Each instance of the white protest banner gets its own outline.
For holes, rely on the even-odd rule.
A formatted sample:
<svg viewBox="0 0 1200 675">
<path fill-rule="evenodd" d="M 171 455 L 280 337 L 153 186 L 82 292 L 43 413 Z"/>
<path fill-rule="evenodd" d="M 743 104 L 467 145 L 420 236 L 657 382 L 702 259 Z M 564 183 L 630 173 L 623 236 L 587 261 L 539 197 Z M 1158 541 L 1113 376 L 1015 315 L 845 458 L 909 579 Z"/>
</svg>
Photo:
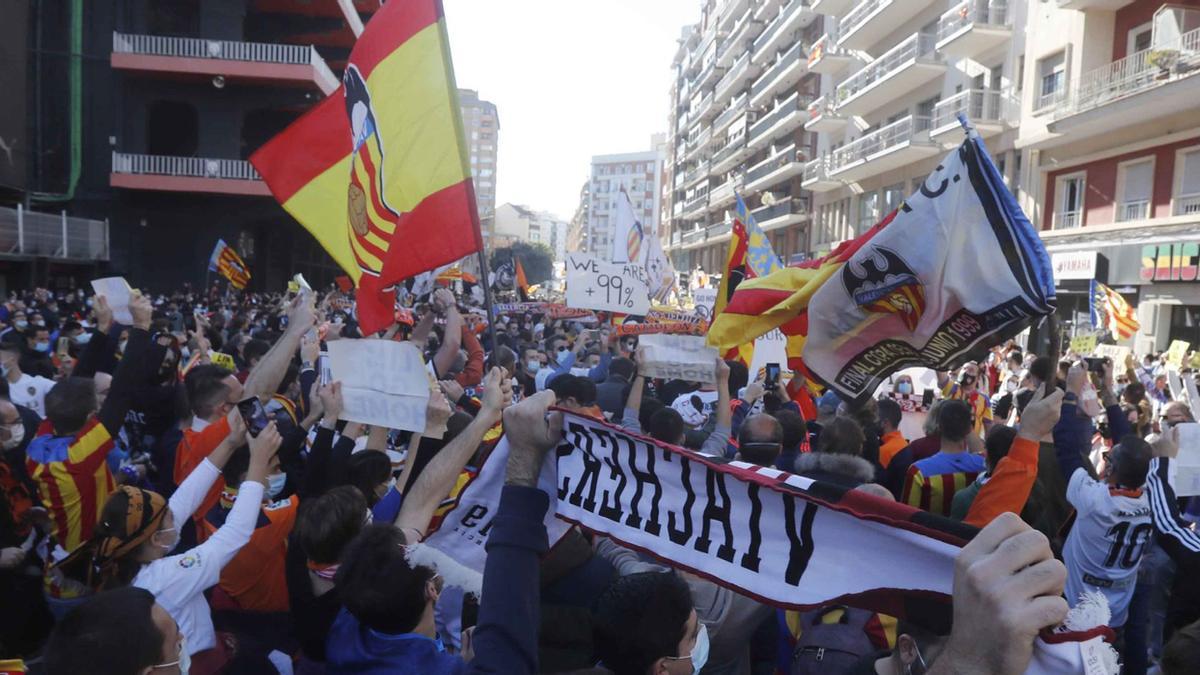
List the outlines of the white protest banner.
<svg viewBox="0 0 1200 675">
<path fill-rule="evenodd" d="M 577 414 L 564 413 L 564 437 L 539 473 L 538 487 L 551 495 L 552 506 L 545 518 L 551 546 L 564 534 L 563 520 L 603 535 L 676 568 L 689 571 L 772 606 L 802 609 L 835 601 L 903 617 L 918 611 L 934 626 L 948 627 L 955 555 L 977 529 L 911 507 L 831 484 L 664 444 Z M 482 574 L 486 557 L 486 541 L 499 504 L 509 440 L 502 438 L 477 475 L 460 493 L 459 501 L 423 543 L 439 552 L 433 558 L 455 561 Z M 886 578 L 876 572 L 882 567 L 890 570 Z"/>
<path fill-rule="evenodd" d="M 426 409 L 430 395 L 430 385 L 419 350 L 411 343 L 377 339 L 345 339 L 327 343 L 331 378 L 342 383 L 344 407 L 341 419 L 396 429 L 421 432 L 425 429 Z"/>
<path fill-rule="evenodd" d="M 1177 497 L 1182 497 L 1200 495 L 1200 424 L 1194 423 L 1182 423 L 1175 426 L 1179 434 L 1179 453 L 1170 463 L 1171 482 Z"/>
<path fill-rule="evenodd" d="M 95 294 L 104 296 L 116 322 L 125 325 L 132 325 L 133 321 L 129 307 L 131 299 L 132 289 L 123 277 L 111 277 L 94 280 L 91 283 Z"/>
<path fill-rule="evenodd" d="M 779 364 L 781 371 L 781 379 L 785 382 L 791 381 L 793 375 L 792 371 L 788 369 L 786 347 L 787 349 L 787 337 L 778 329 L 774 329 L 754 340 L 754 350 L 749 369 L 749 377 L 752 382 L 762 378 L 767 364 L 772 363 Z"/>
<path fill-rule="evenodd" d="M 1181 375 L 1176 367 L 1169 366 L 1166 370 L 1169 390 L 1173 400 L 1183 400 L 1186 395 Z"/>
<path fill-rule="evenodd" d="M 711 319 L 715 306 L 718 290 L 713 288 L 697 288 L 692 291 L 692 295 L 695 305 L 695 313 L 705 318 Z"/>
<path fill-rule="evenodd" d="M 1194 419 L 1200 419 L 1200 392 L 1198 392 L 1195 380 L 1193 374 L 1188 374 L 1183 380 L 1184 389 L 1186 393 L 1186 400 L 1192 413 Z"/>
<path fill-rule="evenodd" d="M 706 346 L 704 337 L 700 336 L 669 334 L 647 334 L 639 337 L 639 346 L 645 348 L 645 360 L 643 374 L 650 378 L 675 379 L 706 383 L 715 383 L 715 362 L 718 357 L 717 349 Z"/>
<path fill-rule="evenodd" d="M 571 253 L 567 257 L 566 302 L 569 307 L 585 309 L 643 315 L 647 313 L 650 307 L 648 281 L 644 265 L 630 263 L 620 264 L 606 262 L 585 254 Z"/>
<path fill-rule="evenodd" d="M 1097 345 L 1095 349 L 1095 354 L 1100 357 L 1106 357 L 1110 359 L 1114 367 L 1114 373 L 1119 372 L 1123 372 L 1127 358 L 1132 354 L 1132 350 L 1128 347 L 1116 345 Z"/>
</svg>

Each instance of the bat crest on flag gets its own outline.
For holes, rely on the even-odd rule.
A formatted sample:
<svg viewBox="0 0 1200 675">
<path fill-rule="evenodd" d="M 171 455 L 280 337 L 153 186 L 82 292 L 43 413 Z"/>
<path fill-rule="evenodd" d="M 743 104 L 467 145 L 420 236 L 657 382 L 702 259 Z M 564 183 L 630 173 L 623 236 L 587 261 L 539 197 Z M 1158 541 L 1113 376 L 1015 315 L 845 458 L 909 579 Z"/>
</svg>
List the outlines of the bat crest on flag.
<svg viewBox="0 0 1200 675">
<path fill-rule="evenodd" d="M 381 271 L 391 237 L 400 219 L 400 214 L 388 204 L 384 188 L 383 173 L 384 150 L 368 87 L 358 68 L 351 63 L 346 69 L 343 80 L 344 84 L 346 112 L 350 124 L 353 147 L 351 155 L 350 181 L 348 185 L 348 237 L 356 260 L 363 273 L 378 276 Z"/>
<path fill-rule="evenodd" d="M 842 280 L 848 293 L 857 305 L 865 311 L 896 314 L 902 319 L 909 330 L 915 330 L 925 310 L 924 287 L 919 278 L 899 254 L 888 248 L 879 247 L 861 262 L 851 261 L 842 268 Z"/>
</svg>

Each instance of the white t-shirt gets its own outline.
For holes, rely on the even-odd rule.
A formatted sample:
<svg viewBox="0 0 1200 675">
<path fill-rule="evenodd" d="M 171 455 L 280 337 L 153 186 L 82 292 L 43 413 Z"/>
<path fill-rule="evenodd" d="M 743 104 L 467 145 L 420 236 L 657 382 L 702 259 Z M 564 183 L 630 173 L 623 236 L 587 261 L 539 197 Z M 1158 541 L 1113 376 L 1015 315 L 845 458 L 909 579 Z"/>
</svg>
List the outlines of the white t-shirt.
<svg viewBox="0 0 1200 675">
<path fill-rule="evenodd" d="M 718 391 L 696 391 L 679 395 L 673 402 L 671 407 L 680 413 L 685 423 L 690 427 L 702 427 L 712 414 L 719 396 Z"/>
<path fill-rule="evenodd" d="M 1066 598 L 1071 606 L 1075 606 L 1084 590 L 1101 592 L 1108 600 L 1112 616 L 1109 626 L 1120 627 L 1126 622 L 1129 604 L 1136 585 L 1140 559 L 1153 534 L 1149 500 L 1145 493 L 1111 489 L 1107 484 L 1090 478 L 1083 469 L 1076 469 L 1068 482 L 1067 499 L 1077 511 L 1077 517 L 1063 548 L 1063 558 L 1067 568 Z"/>
<path fill-rule="evenodd" d="M 143 567 L 134 578 L 132 585 L 148 590 L 177 623 L 180 631 L 185 636 L 190 655 L 214 647 L 216 643 L 211 613 L 204 591 L 218 583 L 222 569 L 250 539 L 253 534 L 262 502 L 264 487 L 260 482 L 245 481 L 241 484 L 236 501 L 224 524 L 202 544 L 182 553 L 161 558 Z M 168 502 L 177 528 L 182 526 L 198 508 L 221 472 L 206 458 L 183 482 Z"/>
<path fill-rule="evenodd" d="M 21 376 L 16 382 L 9 382 L 10 399 L 13 403 L 32 409 L 42 418 L 46 418 L 44 401 L 46 393 L 54 386 L 55 381 L 39 376 L 33 376 L 23 372 Z"/>
</svg>

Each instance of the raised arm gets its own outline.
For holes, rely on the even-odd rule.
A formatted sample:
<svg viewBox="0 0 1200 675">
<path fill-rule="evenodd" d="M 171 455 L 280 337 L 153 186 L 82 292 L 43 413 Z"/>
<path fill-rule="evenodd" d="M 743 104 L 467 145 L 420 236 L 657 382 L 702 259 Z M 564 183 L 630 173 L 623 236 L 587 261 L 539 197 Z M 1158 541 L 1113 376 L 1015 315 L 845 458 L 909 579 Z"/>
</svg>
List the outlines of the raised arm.
<svg viewBox="0 0 1200 675">
<path fill-rule="evenodd" d="M 624 408 L 623 417 L 619 422 L 622 427 L 636 433 L 641 433 L 640 419 L 639 415 L 642 401 L 645 379 L 642 371 L 644 360 L 644 348 L 639 348 L 635 355 L 638 370 L 631 384 L 629 393 Z"/>
<path fill-rule="evenodd" d="M 1056 456 L 1063 478 L 1069 482 L 1071 477 L 1076 470 L 1085 470 L 1083 459 L 1089 448 L 1092 427 L 1089 419 L 1081 414 L 1078 405 L 1078 399 L 1087 376 L 1086 370 L 1075 364 L 1069 371 L 1067 379 L 1067 391 L 1062 400 L 1060 418 L 1054 427 L 1053 434 Z M 1024 424 L 1024 414 L 1022 418 Z"/>
<path fill-rule="evenodd" d="M 104 296 L 98 295 L 93 297 L 93 308 L 96 319 L 96 330 L 92 337 L 86 345 L 72 372 L 74 376 L 90 378 L 96 373 L 105 359 L 106 351 L 110 346 L 109 336 L 113 323 L 113 314 Z"/>
<path fill-rule="evenodd" d="M 286 374 L 288 365 L 299 346 L 301 339 L 313 326 L 315 319 L 312 297 L 303 293 L 293 301 L 288 315 L 289 321 L 283 335 L 263 357 L 250 373 L 244 385 L 244 393 L 245 397 L 256 396 L 265 403 L 275 393 Z"/>
<path fill-rule="evenodd" d="M 98 418 L 108 431 L 111 436 L 116 437 L 132 404 L 135 391 L 140 384 L 139 378 L 143 372 L 143 359 L 150 342 L 149 330 L 152 314 L 152 307 L 149 299 L 135 291 L 131 299 L 130 308 L 134 325 L 130 330 L 125 353 L 113 377 L 109 393 L 98 413 Z"/>
<path fill-rule="evenodd" d="M 434 305 L 445 315 L 446 323 L 443 333 L 443 341 L 433 359 L 434 366 L 439 378 L 448 373 L 455 361 L 462 343 L 462 331 L 464 322 L 456 307 L 453 295 L 449 290 L 440 287 L 434 294 Z"/>
<path fill-rule="evenodd" d="M 732 415 L 728 385 L 730 369 L 725 361 L 718 357 L 715 365 L 718 395 L 715 411 L 715 424 L 713 430 L 703 444 L 701 451 L 708 454 L 719 456 L 724 456 L 726 447 L 730 439 Z M 780 389 L 784 388 L 781 382 Z"/>
<path fill-rule="evenodd" d="M 439 503 L 450 491 L 458 475 L 477 449 L 488 429 L 499 421 L 505 394 L 504 389 L 509 384 L 503 379 L 501 368 L 493 368 L 486 376 L 483 385 L 483 402 L 479 413 L 472 422 L 428 462 L 405 495 L 404 503 L 395 522 L 396 526 L 406 532 L 416 530 L 423 536 Z M 448 404 L 443 412 L 439 407 L 437 414 L 444 415 L 440 421 L 443 426 L 450 413 Z M 440 420 L 427 420 L 427 424 L 437 425 Z"/>
</svg>

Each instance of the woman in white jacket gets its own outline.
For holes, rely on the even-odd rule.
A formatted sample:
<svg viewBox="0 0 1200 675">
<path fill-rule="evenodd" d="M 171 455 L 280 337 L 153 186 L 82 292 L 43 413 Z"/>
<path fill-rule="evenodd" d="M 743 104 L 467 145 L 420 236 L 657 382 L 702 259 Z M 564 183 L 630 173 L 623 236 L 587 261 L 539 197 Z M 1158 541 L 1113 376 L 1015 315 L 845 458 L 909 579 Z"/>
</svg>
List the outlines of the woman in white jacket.
<svg viewBox="0 0 1200 675">
<path fill-rule="evenodd" d="M 129 486 L 122 487 L 106 501 L 95 538 L 85 547 L 91 552 L 90 582 L 103 589 L 132 585 L 150 591 L 178 625 L 183 641 L 181 655 L 185 662 L 195 654 L 217 646 L 211 613 L 203 591 L 217 584 L 222 569 L 251 538 L 259 514 L 266 478 L 278 465 L 276 454 L 282 440 L 273 422 L 256 437 L 248 437 L 236 409 L 230 415 L 231 433 L 182 483 L 168 502 L 157 493 Z M 250 462 L 246 478 L 239 488 L 239 497 L 224 525 L 201 545 L 179 554 L 169 555 L 179 541 L 179 527 L 197 510 L 228 459 L 245 442 L 249 442 Z"/>
</svg>

